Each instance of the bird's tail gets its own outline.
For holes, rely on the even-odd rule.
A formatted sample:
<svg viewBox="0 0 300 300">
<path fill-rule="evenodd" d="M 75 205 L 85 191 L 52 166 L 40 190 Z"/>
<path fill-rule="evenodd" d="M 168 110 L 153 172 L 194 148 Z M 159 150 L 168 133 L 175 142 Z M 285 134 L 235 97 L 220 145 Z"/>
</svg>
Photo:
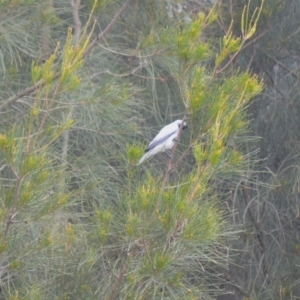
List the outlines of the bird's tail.
<svg viewBox="0 0 300 300">
<path fill-rule="evenodd" d="M 151 156 L 151 152 L 146 152 L 148 153 L 145 153 L 139 161 L 137 165 L 139 165 L 140 164 Z"/>
</svg>

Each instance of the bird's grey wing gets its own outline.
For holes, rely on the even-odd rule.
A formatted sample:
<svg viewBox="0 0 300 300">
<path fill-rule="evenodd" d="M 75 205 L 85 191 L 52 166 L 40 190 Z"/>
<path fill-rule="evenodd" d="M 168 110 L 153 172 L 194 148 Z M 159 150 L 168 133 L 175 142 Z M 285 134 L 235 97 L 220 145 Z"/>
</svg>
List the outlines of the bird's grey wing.
<svg viewBox="0 0 300 300">
<path fill-rule="evenodd" d="M 172 132 L 158 139 L 156 139 L 149 143 L 149 144 L 145 150 L 145 152 L 148 152 L 149 151 L 158 145 L 165 142 L 167 140 L 173 135 L 177 132 L 177 129 Z"/>
</svg>

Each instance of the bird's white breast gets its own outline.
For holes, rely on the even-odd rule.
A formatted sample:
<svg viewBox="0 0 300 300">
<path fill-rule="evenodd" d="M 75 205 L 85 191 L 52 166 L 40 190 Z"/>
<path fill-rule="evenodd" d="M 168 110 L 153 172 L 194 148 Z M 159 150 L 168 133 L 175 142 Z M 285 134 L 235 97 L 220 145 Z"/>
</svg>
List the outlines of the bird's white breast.
<svg viewBox="0 0 300 300">
<path fill-rule="evenodd" d="M 164 149 L 162 151 L 168 150 L 173 148 L 173 147 L 175 143 L 174 139 L 176 138 L 177 134 L 177 133 L 173 135 L 168 139 L 166 141 L 164 144 Z"/>
</svg>

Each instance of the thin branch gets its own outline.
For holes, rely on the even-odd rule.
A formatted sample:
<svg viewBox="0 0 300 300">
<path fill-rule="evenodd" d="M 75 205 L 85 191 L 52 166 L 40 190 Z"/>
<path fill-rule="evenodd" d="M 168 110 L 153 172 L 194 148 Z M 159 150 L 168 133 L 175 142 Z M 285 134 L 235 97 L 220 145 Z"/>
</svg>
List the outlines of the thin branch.
<svg viewBox="0 0 300 300">
<path fill-rule="evenodd" d="M 112 76 L 119 77 L 125 77 L 133 75 L 139 70 L 143 68 L 148 65 L 148 63 L 146 60 L 145 62 L 141 62 L 140 65 L 131 71 L 127 73 L 121 74 L 115 74 L 111 72 L 108 70 L 103 71 L 99 73 L 92 75 L 91 78 L 92 79 L 97 76 L 99 76 L 103 74 L 108 74 Z"/>
<path fill-rule="evenodd" d="M 172 158 L 173 158 L 176 151 L 177 146 L 180 139 L 181 133 L 184 125 L 185 119 L 186 121 L 186 116 L 184 116 L 184 117 L 181 124 L 176 138 L 175 143 L 173 147 L 171 152 L 171 156 L 168 160 L 167 165 L 167 170 L 163 180 L 162 186 L 162 190 L 164 190 L 166 185 L 169 180 L 169 177 L 171 173 L 173 168 L 172 167 Z"/>
<path fill-rule="evenodd" d="M 4 110 L 7 106 L 13 103 L 19 99 L 25 96 L 30 94 L 35 91 L 40 87 L 44 85 L 44 80 L 40 80 L 35 84 L 33 86 L 29 87 L 22 91 L 7 99 L 3 101 L 4 103 L 0 105 L 0 112 Z M 59 76 L 54 76 L 54 79 L 57 79 L 58 77 Z"/>
<path fill-rule="evenodd" d="M 74 29 L 74 43 L 77 45 L 80 37 L 81 27 L 81 22 L 79 16 L 79 9 L 81 0 L 70 0 L 72 8 L 73 6 L 73 11 Z"/>
<path fill-rule="evenodd" d="M 108 48 L 104 46 L 99 43 L 98 42 L 98 46 L 103 49 L 111 53 L 117 54 L 121 56 L 130 57 L 135 57 L 139 59 L 147 58 L 152 57 L 155 55 L 157 55 L 161 54 L 164 50 L 160 50 L 158 49 L 154 51 L 149 54 L 141 55 L 139 51 L 136 49 L 134 49 L 127 53 L 118 51 L 110 48 Z"/>
<path fill-rule="evenodd" d="M 108 298 L 110 300 L 111 300 L 115 299 L 116 295 L 117 292 L 119 288 L 123 278 L 126 272 L 127 266 L 126 268 L 126 263 L 125 261 L 124 266 L 121 270 L 118 276 L 116 284 L 113 287 L 111 293 Z"/>
<path fill-rule="evenodd" d="M 107 34 L 121 14 L 129 4 L 131 0 L 126 0 L 126 1 L 108 25 L 89 45 L 86 49 L 83 55 L 84 58 L 102 38 Z M 15 102 L 19 99 L 23 97 L 32 93 L 45 84 L 45 80 L 40 80 L 35 84 L 30 87 L 29 87 L 13 96 L 5 100 L 3 100 L 3 102 L 0 106 L 0 112 L 4 110 L 7 106 Z M 53 80 L 56 80 L 60 75 L 60 71 L 53 76 Z"/>
<path fill-rule="evenodd" d="M 74 31 L 74 44 L 77 45 L 79 41 L 80 37 L 81 27 L 81 22 L 79 16 L 79 9 L 81 0 L 71 0 L 71 5 L 73 8 L 73 17 L 75 30 Z M 63 136 L 62 151 L 61 157 L 62 159 L 62 163 L 66 163 L 67 161 L 68 149 L 69 143 L 70 129 L 68 129 L 64 132 Z M 73 107 L 71 107 L 70 112 L 70 116 L 72 116 Z M 62 188 L 64 185 L 64 179 L 62 179 Z"/>
<path fill-rule="evenodd" d="M 242 295 L 246 297 L 250 297 L 250 293 L 241 286 L 237 284 L 234 280 L 230 279 L 232 280 L 228 283 L 230 284 L 238 290 Z"/>
<path fill-rule="evenodd" d="M 181 134 L 184 124 L 185 120 L 187 119 L 186 115 L 185 115 L 180 126 L 175 142 L 175 143 L 172 149 L 170 157 L 168 160 L 167 165 L 167 169 L 163 180 L 162 185 L 158 199 L 156 204 L 156 208 L 158 209 L 160 205 L 162 193 L 164 190 L 169 180 L 169 177 L 173 169 L 172 166 L 172 159 L 174 156 Z"/>
<path fill-rule="evenodd" d="M 61 157 L 62 161 L 62 163 L 66 163 L 67 161 L 68 150 L 69 144 L 70 133 L 70 129 L 68 129 L 64 132 L 63 136 L 62 151 Z M 70 113 L 71 116 L 72 114 L 72 112 L 73 108 L 72 106 Z"/>
<path fill-rule="evenodd" d="M 129 4 L 130 2 L 130 0 L 127 0 L 123 5 L 120 10 L 119 10 L 111 21 L 105 29 L 94 39 L 86 49 L 84 54 L 83 56 L 87 55 L 97 43 L 100 40 L 107 34 L 114 24 L 119 17 Z"/>
<path fill-rule="evenodd" d="M 214 73 L 218 74 L 222 72 L 234 61 L 237 56 L 249 46 L 254 43 L 255 43 L 255 41 L 259 39 L 265 35 L 268 31 L 270 29 L 267 29 L 256 37 L 257 38 L 252 39 L 249 43 L 245 44 L 246 40 L 244 41 L 243 42 L 240 49 L 232 55 L 228 62 L 220 69 L 215 71 L 217 72 Z"/>
<path fill-rule="evenodd" d="M 15 168 L 11 166 L 11 170 L 17 179 L 15 187 L 14 197 L 13 201 L 12 206 L 8 215 L 8 217 L 6 223 L 4 234 L 4 238 L 6 239 L 8 235 L 8 232 L 12 223 L 13 223 L 13 218 L 16 216 L 17 212 L 17 206 L 19 198 L 20 189 L 23 178 L 22 176 L 19 176 Z"/>
<path fill-rule="evenodd" d="M 258 47 L 257 46 L 254 48 L 258 50 L 272 60 L 278 65 L 280 66 L 291 74 L 298 80 L 299 75 L 298 74 L 294 72 L 294 70 L 289 69 L 285 64 L 275 58 L 264 51 Z"/>
<path fill-rule="evenodd" d="M 266 252 L 267 248 L 263 237 L 263 233 L 261 229 L 261 224 L 256 220 L 255 215 L 250 206 L 250 204 L 252 200 L 249 200 L 249 193 L 247 188 L 245 187 L 246 188 L 242 189 L 243 198 L 245 202 L 247 211 L 251 221 L 254 226 L 256 230 L 256 236 L 259 243 L 260 248 L 261 252 L 261 258 L 263 274 L 267 280 L 269 277 L 269 272 L 270 268 L 266 257 Z"/>
</svg>

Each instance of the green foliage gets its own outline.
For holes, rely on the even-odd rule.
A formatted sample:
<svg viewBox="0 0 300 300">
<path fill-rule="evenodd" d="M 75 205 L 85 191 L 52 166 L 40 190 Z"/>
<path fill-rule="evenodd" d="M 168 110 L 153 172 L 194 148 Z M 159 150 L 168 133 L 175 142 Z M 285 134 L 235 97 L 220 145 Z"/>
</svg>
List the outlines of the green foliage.
<svg viewBox="0 0 300 300">
<path fill-rule="evenodd" d="M 143 150 L 141 148 L 134 145 L 128 145 L 126 149 L 126 155 L 127 159 L 131 165 L 136 165 L 143 152 Z"/>
<path fill-rule="evenodd" d="M 249 9 L 251 2 L 251 0 L 247 6 L 245 6 L 241 17 L 241 29 L 243 37 L 246 40 L 252 37 L 256 31 L 256 27 L 262 11 L 264 4 L 264 0 L 262 0 L 259 8 L 257 7 L 252 14 L 251 18 L 249 20 Z"/>
<path fill-rule="evenodd" d="M 215 64 L 215 72 L 218 73 L 228 66 L 232 61 L 243 48 L 245 42 L 252 38 L 256 31 L 258 22 L 264 6 L 264 0 L 259 3 L 259 7 L 255 7 L 254 11 L 250 13 L 251 0 L 245 5 L 241 15 L 241 31 L 242 37 L 233 37 L 233 24 L 234 20 L 232 19 L 228 30 L 224 36 L 221 41 L 219 53 L 216 55 Z M 227 61 L 223 67 L 220 65 L 225 62 L 228 56 L 233 53 L 232 57 L 229 60 L 229 64 Z"/>
<path fill-rule="evenodd" d="M 178 51 L 179 58 L 184 61 L 188 60 L 195 61 L 200 61 L 206 58 L 210 53 L 209 48 L 209 44 L 205 43 L 201 38 L 204 28 L 215 19 L 213 16 L 216 13 L 212 10 L 210 15 L 207 18 L 203 13 L 199 13 L 199 15 L 189 25 L 184 27 L 178 35 L 177 39 Z"/>
<path fill-rule="evenodd" d="M 218 66 L 232 53 L 234 53 L 240 49 L 241 47 L 241 38 L 239 37 L 236 38 L 232 37 L 232 33 L 230 28 L 229 31 L 223 38 L 221 42 L 221 47 L 220 45 L 221 50 L 220 53 L 217 54 L 215 61 L 215 65 Z"/>
<path fill-rule="evenodd" d="M 44 13 L 37 22 L 31 20 L 39 34 L 38 24 L 43 24 L 39 50 L 49 48 L 46 56 L 20 57 L 24 73 L 12 72 L 8 81 L 13 94 L 24 86 L 34 84 L 34 88 L 16 101 L 9 99 L 3 107 L 4 117 L 1 121 L 0 150 L 1 169 L 0 192 L 1 201 L 0 214 L 0 252 L 8 262 L 1 261 L 14 282 L 6 281 L 1 292 L 6 299 L 71 299 L 75 298 L 102 299 L 189 299 L 202 298 L 211 299 L 222 292 L 217 287 L 224 279 L 218 269 L 228 265 L 225 243 L 234 233 L 228 226 L 228 222 L 218 187 L 219 174 L 226 174 L 229 181 L 246 162 L 236 138 L 247 126 L 245 109 L 251 98 L 259 93 L 262 87 L 257 78 L 245 72 L 228 72 L 222 65 L 229 56 L 240 51 L 244 41 L 250 37 L 257 22 L 257 16 L 243 20 L 245 38 L 234 37 L 231 26 L 221 41 L 220 50 L 216 51 L 212 42 L 214 36 L 207 38 L 210 28 L 218 17 L 217 4 L 208 13 L 200 12 L 190 19 L 191 13 L 186 11 L 186 22 L 169 16 L 168 5 L 174 5 L 163 1 L 139 1 L 130 3 L 122 17 L 115 15 L 123 3 L 119 1 L 86 1 L 78 10 L 61 2 L 54 5 L 49 1 L 51 21 Z M 166 173 L 160 155 L 138 167 L 136 165 L 143 151 L 141 144 L 168 120 L 188 115 L 189 130 L 183 132 L 172 162 L 168 159 Z M 105 29 L 113 17 L 117 16 L 101 40 L 96 28 Z M 54 40 L 44 41 L 46 31 Z M 91 23 L 92 15 L 100 22 L 96 25 Z M 73 36 L 73 30 L 82 34 L 78 38 Z M 26 32 L 34 40 L 33 33 Z M 216 56 L 215 66 L 210 68 Z M 98 39 L 92 40 L 97 33 Z"/>
</svg>

